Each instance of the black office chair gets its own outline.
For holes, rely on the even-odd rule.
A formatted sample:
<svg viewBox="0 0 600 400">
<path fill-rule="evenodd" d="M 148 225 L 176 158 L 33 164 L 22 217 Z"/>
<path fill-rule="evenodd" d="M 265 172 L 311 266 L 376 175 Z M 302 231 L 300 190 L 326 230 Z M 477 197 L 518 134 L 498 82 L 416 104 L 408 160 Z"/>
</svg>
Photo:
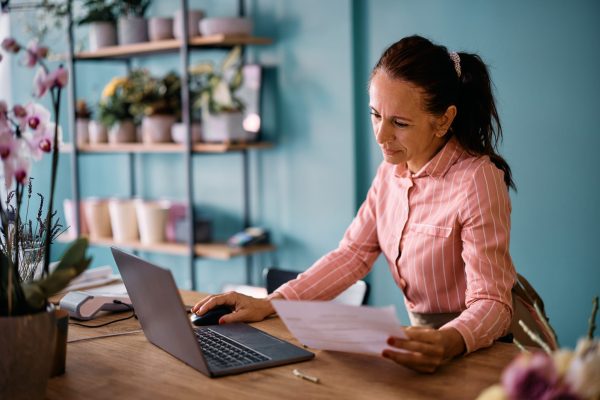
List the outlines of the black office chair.
<svg viewBox="0 0 600 400">
<path fill-rule="evenodd" d="M 359 280 L 354 284 L 339 295 L 332 301 L 337 301 L 341 303 L 355 305 L 363 305 L 367 304 L 370 290 L 369 284 L 363 280 Z M 263 274 L 268 294 L 272 293 L 279 287 L 285 283 L 296 278 L 298 276 L 299 272 L 281 269 L 273 267 L 264 268 Z"/>
</svg>

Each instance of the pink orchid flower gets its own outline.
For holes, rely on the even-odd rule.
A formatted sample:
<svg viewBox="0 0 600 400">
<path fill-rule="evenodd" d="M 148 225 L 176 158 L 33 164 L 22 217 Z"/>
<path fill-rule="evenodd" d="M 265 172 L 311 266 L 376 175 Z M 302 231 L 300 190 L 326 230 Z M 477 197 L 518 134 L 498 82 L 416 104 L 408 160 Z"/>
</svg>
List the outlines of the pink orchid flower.
<svg viewBox="0 0 600 400">
<path fill-rule="evenodd" d="M 5 38 L 2 42 L 1 46 L 5 51 L 13 53 L 17 53 L 19 52 L 21 48 L 17 41 L 15 39 L 8 37 L 10 38 Z"/>
<path fill-rule="evenodd" d="M 31 152 L 31 156 L 36 160 L 40 160 L 44 153 L 49 153 L 52 151 L 54 144 L 54 132 L 56 125 L 55 123 L 48 123 L 43 131 L 35 133 L 27 139 L 30 146 Z M 60 126 L 58 135 L 61 136 Z"/>
<path fill-rule="evenodd" d="M 40 67 L 37 71 L 33 82 L 34 90 L 34 94 L 33 92 L 34 97 L 41 98 L 47 91 L 49 89 L 46 83 L 47 77 L 46 71 Z"/>
<path fill-rule="evenodd" d="M 26 184 L 29 176 L 30 164 L 30 153 L 29 146 L 24 139 L 16 139 L 15 142 L 14 150 L 6 159 L 2 159 L 4 170 L 5 181 L 6 187 L 11 187 L 14 178 L 19 183 Z"/>
<path fill-rule="evenodd" d="M 40 98 L 50 89 L 57 87 L 62 88 L 66 86 L 68 82 L 68 71 L 64 67 L 60 66 L 60 67 L 53 71 L 48 74 L 46 72 L 43 68 L 39 68 L 34 78 L 34 87 L 35 89 L 33 95 L 38 98 Z"/>
<path fill-rule="evenodd" d="M 16 141 L 11 130 L 9 129 L 4 129 L 0 125 L 0 159 L 4 160 L 11 156 L 16 146 Z"/>
<path fill-rule="evenodd" d="M 46 108 L 41 105 L 37 103 L 29 103 L 25 108 L 27 113 L 26 117 L 26 121 L 27 127 L 35 133 L 41 133 L 46 129 L 46 125 L 50 122 L 51 114 Z"/>
<path fill-rule="evenodd" d="M 25 56 L 23 61 L 25 66 L 32 68 L 37 64 L 39 60 L 45 58 L 48 53 L 48 48 L 44 46 L 40 46 L 37 41 L 34 40 L 29 43 L 25 52 Z"/>
</svg>

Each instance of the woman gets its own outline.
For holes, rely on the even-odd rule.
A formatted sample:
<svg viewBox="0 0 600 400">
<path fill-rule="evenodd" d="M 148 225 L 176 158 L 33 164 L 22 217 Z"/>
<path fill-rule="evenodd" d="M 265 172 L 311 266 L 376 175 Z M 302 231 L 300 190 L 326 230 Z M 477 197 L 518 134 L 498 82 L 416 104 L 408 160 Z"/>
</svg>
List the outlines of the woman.
<svg viewBox="0 0 600 400">
<path fill-rule="evenodd" d="M 384 157 L 366 199 L 336 250 L 324 256 L 296 279 L 282 286 L 267 299 L 256 299 L 235 293 L 210 296 L 197 304 L 192 311 L 201 314 L 218 305 L 228 304 L 236 311 L 221 318 L 221 323 L 262 320 L 274 312 L 270 300 L 276 298 L 314 300 L 327 300 L 333 298 L 368 273 L 379 254 L 384 253 L 395 281 L 403 293 L 413 327 L 406 329 L 408 339 L 390 337 L 387 344 L 402 351 L 385 350 L 382 355 L 398 363 L 419 371 L 433 372 L 443 361 L 490 345 L 509 330 L 512 313 L 511 291 L 515 278 L 515 271 L 509 253 L 510 219 L 509 187 L 514 187 L 509 166 L 495 150 L 502 134 L 487 68 L 477 55 L 465 53 L 448 53 L 447 49 L 419 36 L 403 38 L 386 50 L 372 71 L 369 88 L 371 119 L 374 133 Z"/>
</svg>

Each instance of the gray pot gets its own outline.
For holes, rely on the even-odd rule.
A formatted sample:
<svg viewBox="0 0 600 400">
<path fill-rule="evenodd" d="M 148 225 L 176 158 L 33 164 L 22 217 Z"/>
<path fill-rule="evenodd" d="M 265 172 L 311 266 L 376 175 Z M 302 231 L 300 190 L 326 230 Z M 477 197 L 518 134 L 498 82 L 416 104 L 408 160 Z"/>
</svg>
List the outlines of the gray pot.
<svg viewBox="0 0 600 400">
<path fill-rule="evenodd" d="M 171 127 L 175 124 L 176 120 L 175 116 L 171 115 L 154 115 L 150 116 L 145 116 L 142 120 L 142 135 L 144 144 L 161 143 L 166 143 L 171 142 Z"/>
<path fill-rule="evenodd" d="M 95 51 L 99 49 L 104 47 L 113 46 L 117 45 L 117 38 L 116 29 L 114 24 L 109 22 L 94 22 L 90 24 L 89 31 L 89 45 L 90 51 Z"/>
<path fill-rule="evenodd" d="M 243 124 L 244 116 L 242 112 L 226 112 L 215 114 L 211 114 L 207 112 L 203 116 L 202 125 L 203 123 L 203 140 L 207 142 L 217 142 L 250 141 L 251 138 L 243 128 Z"/>
<path fill-rule="evenodd" d="M 174 38 L 173 33 L 173 18 L 165 17 L 154 17 L 149 19 L 148 24 L 148 31 L 150 41 L 166 40 Z"/>
<path fill-rule="evenodd" d="M 89 140 L 90 144 L 107 143 L 108 141 L 108 133 L 106 127 L 98 121 L 90 120 L 88 128 L 89 134 Z"/>
<path fill-rule="evenodd" d="M 201 10 L 188 10 L 188 36 L 191 37 L 199 36 L 199 23 L 203 16 L 204 16 L 204 12 Z M 176 39 L 181 39 L 183 30 L 182 25 L 182 10 L 177 10 L 174 15 L 174 21 L 173 32 Z"/>
<path fill-rule="evenodd" d="M 123 17 L 118 19 L 118 36 L 120 45 L 134 44 L 148 41 L 148 32 L 146 19 L 139 17 Z"/>
<path fill-rule="evenodd" d="M 129 143 L 136 142 L 137 140 L 136 126 L 134 125 L 133 121 L 129 120 L 125 120 L 117 123 L 111 127 L 108 133 L 108 139 L 110 144 L 125 143 Z"/>
<path fill-rule="evenodd" d="M 56 344 L 57 329 L 54 311 L 16 317 L 0 317 L 0 350 L 2 355 L 0 359 L 0 398 L 15 400 L 23 399 L 32 400 L 44 398 L 48 379 L 51 371 Z"/>
</svg>

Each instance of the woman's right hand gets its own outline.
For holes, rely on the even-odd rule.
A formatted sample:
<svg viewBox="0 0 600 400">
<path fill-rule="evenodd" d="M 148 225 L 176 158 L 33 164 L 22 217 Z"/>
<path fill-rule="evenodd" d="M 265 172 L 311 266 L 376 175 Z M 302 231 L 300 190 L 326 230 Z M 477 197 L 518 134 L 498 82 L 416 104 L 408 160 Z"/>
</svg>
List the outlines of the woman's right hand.
<svg viewBox="0 0 600 400">
<path fill-rule="evenodd" d="M 196 304 L 191 310 L 192 313 L 202 315 L 213 308 L 219 306 L 229 306 L 234 310 L 229 314 L 227 314 L 220 318 L 219 324 L 238 322 L 256 322 L 264 319 L 275 312 L 275 311 L 269 299 L 261 299 L 252 297 L 235 292 L 222 293 L 224 294 L 207 296 Z M 273 298 L 282 298 L 280 295 L 276 294 Z"/>
</svg>

